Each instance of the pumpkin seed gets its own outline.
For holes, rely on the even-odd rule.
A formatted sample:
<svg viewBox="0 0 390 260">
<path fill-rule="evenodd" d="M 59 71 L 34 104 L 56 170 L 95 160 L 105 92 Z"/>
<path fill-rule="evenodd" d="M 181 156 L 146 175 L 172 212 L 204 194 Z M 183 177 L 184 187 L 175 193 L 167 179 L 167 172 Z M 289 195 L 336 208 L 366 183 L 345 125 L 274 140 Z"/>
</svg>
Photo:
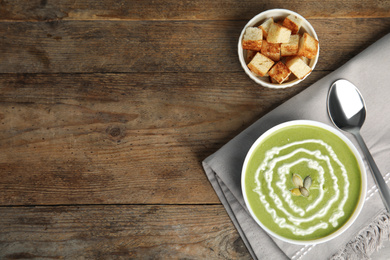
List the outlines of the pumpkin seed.
<svg viewBox="0 0 390 260">
<path fill-rule="evenodd" d="M 301 194 L 300 189 L 299 188 L 295 188 L 291 190 L 290 190 L 292 194 L 296 196 L 300 196 Z"/>
<path fill-rule="evenodd" d="M 310 176 L 306 176 L 304 180 L 303 187 L 307 189 L 307 191 L 310 187 L 312 183 L 312 180 Z"/>
<path fill-rule="evenodd" d="M 295 174 L 293 174 L 292 180 L 294 185 L 299 188 L 299 187 L 303 187 L 303 183 L 302 179 L 299 175 Z"/>
<path fill-rule="evenodd" d="M 301 194 L 305 197 L 308 197 L 309 196 L 309 192 L 306 188 L 302 187 L 300 187 L 299 190 Z"/>
</svg>

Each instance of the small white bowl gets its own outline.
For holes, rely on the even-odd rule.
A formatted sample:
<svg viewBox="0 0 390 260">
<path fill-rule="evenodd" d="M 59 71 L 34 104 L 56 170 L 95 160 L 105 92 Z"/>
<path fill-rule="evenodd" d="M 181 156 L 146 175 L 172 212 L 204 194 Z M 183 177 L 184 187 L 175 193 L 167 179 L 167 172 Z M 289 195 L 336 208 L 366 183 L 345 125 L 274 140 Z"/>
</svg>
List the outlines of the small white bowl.
<svg viewBox="0 0 390 260">
<path fill-rule="evenodd" d="M 276 21 L 283 19 L 291 14 L 296 16 L 302 19 L 302 24 L 299 33 L 302 34 L 306 32 L 313 37 L 318 40 L 317 34 L 311 24 L 303 17 L 297 13 L 286 9 L 272 9 L 263 12 L 257 15 L 250 20 L 245 26 L 240 35 L 238 45 L 238 54 L 241 65 L 246 73 L 252 80 L 261 85 L 265 87 L 272 88 L 283 88 L 290 87 L 297 84 L 305 79 L 310 73 L 302 79 L 293 79 L 281 84 L 275 84 L 269 82 L 269 77 L 259 77 L 254 73 L 247 67 L 246 58 L 246 51 L 242 47 L 242 42 L 243 36 L 247 27 L 259 26 L 267 19 L 272 17 Z M 309 65 L 313 71 L 318 61 L 319 53 L 319 47 L 318 52 L 315 58 L 310 60 L 310 64 Z"/>
<path fill-rule="evenodd" d="M 308 120 L 293 120 L 275 126 L 263 133 L 254 143 L 248 152 L 245 159 L 242 170 L 241 181 L 242 192 L 245 203 L 251 216 L 257 223 L 260 226 L 269 234 L 285 242 L 300 245 L 309 245 L 323 243 L 333 239 L 340 235 L 352 225 L 359 215 L 363 207 L 367 191 L 367 178 L 364 163 L 358 151 L 350 140 L 338 130 L 335 128 L 320 122 Z M 259 220 L 251 207 L 249 202 L 245 183 L 247 168 L 253 153 L 255 152 L 260 143 L 269 136 L 281 129 L 287 127 L 293 126 L 295 125 L 303 125 L 314 126 L 328 131 L 339 137 L 350 149 L 354 155 L 359 165 L 361 177 L 361 183 L 360 196 L 354 211 L 346 223 L 334 232 L 326 236 L 312 240 L 293 239 L 284 237 L 274 232 L 268 228 Z"/>
</svg>

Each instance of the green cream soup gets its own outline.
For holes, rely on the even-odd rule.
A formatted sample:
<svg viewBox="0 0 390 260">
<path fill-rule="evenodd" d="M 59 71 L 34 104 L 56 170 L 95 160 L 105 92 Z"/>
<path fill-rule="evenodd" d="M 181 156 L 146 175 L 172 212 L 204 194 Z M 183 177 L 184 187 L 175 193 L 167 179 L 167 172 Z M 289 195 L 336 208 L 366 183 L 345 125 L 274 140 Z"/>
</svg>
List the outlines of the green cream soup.
<svg viewBox="0 0 390 260">
<path fill-rule="evenodd" d="M 347 222 L 355 210 L 361 195 L 361 175 L 358 161 L 346 143 L 335 134 L 319 127 L 307 125 L 296 125 L 283 127 L 267 137 L 256 147 L 247 164 L 244 182 L 248 205 L 256 217 L 266 228 L 283 237 L 295 240 L 314 240 L 328 235 L 336 231 Z M 301 188 L 306 184 L 306 192 Z"/>
</svg>

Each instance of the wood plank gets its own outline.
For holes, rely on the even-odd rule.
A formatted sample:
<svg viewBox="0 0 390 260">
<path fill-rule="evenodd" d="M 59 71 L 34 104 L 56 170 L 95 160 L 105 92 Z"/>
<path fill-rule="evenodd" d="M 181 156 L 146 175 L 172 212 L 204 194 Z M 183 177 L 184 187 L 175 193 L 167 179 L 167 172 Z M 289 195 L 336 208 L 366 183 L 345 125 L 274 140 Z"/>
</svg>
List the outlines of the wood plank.
<svg viewBox="0 0 390 260">
<path fill-rule="evenodd" d="M 233 72 L 242 71 L 237 54 L 237 40 L 246 21 L 233 22 L 229 21 L 176 21 L 172 22 L 92 21 L 55 21 L 51 22 L 0 22 L 0 31 L 6 32 L 0 39 L 0 73 L 82 73 L 99 72 L 103 73 L 114 72 Z M 334 70 L 369 45 L 388 32 L 390 25 L 390 18 L 384 19 L 316 19 L 311 21 L 317 31 L 320 41 L 320 59 L 316 69 L 321 70 Z"/>
<path fill-rule="evenodd" d="M 88 206 L 74 207 L 70 206 L 46 207 L 0 207 L 0 259 L 7 259 L 118 259 L 138 258 L 147 259 L 181 259 L 185 258 L 220 259 L 251 259 L 248 252 L 226 213 L 224 208 L 220 205 L 196 206 L 158 206 L 154 205 L 144 206 Z"/>
<path fill-rule="evenodd" d="M 377 17 L 389 17 L 390 13 L 390 2 L 381 0 L 367 1 L 343 0 L 311 1 L 306 1 L 302 9 L 302 0 L 289 0 L 291 1 L 279 0 L 259 1 L 253 0 L 244 2 L 232 0 L 225 1 L 219 0 L 212 1 L 202 0 L 183 1 L 167 0 L 157 0 L 129 1 L 122 0 L 100 1 L 73 1 L 65 0 L 53 1 L 31 0 L 29 1 L 17 0 L 11 1 L 2 1 L 0 11 L 0 20 L 12 20 L 16 21 L 35 20 L 41 21 L 44 20 L 247 20 L 264 10 L 276 8 L 283 8 L 293 10 L 298 12 L 306 18 L 323 17 Z"/>
<path fill-rule="evenodd" d="M 244 72 L 227 74 L 223 73 L 173 73 L 155 74 L 151 73 L 125 74 L 0 74 L 0 189 L 0 205 L 99 204 L 162 203 L 166 204 L 197 203 L 220 203 L 201 168 L 201 161 L 265 113 L 322 77 L 324 73 L 313 72 L 304 83 L 293 88 L 277 90 L 264 88 L 252 82 Z"/>
</svg>

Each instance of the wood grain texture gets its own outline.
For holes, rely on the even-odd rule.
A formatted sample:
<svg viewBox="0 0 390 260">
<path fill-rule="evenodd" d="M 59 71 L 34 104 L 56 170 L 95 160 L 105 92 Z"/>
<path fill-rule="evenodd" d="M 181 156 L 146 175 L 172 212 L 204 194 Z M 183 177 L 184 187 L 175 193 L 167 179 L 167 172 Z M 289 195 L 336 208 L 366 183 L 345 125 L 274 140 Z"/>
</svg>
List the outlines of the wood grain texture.
<svg viewBox="0 0 390 260">
<path fill-rule="evenodd" d="M 390 27 L 390 1 L 322 0 L 224 1 L 122 0 L 92 1 L 0 0 L 0 259 L 251 259 L 202 169 L 200 162 L 262 116 L 340 66 L 388 32 Z M 271 8 L 286 8 L 300 13 L 314 26 L 320 40 L 320 58 L 315 70 L 303 83 L 288 89 L 268 89 L 257 85 L 246 76 L 238 62 L 237 51 L 238 38 L 247 21 L 260 12 Z"/>
<path fill-rule="evenodd" d="M 215 73 L 203 74 L 201 78 L 198 73 L 174 74 L 169 73 L 159 74 L 148 73 L 132 74 L 0 74 L 0 134 L 0 205 L 8 205 L 146 203 L 180 204 L 219 203 L 201 167 L 201 161 L 265 113 L 317 80 L 325 74 L 314 72 L 307 80 L 303 86 L 278 90 L 266 89 L 255 84 L 243 73 Z"/>
<path fill-rule="evenodd" d="M 54 21 L 52 22 L 6 22 L 0 23 L 0 31 L 7 32 L 0 37 L 0 72 L 5 73 L 103 73 L 163 72 L 241 72 L 242 69 L 238 61 L 237 44 L 240 33 L 247 21 L 140 21 L 136 22 L 128 21 Z M 311 21 L 318 34 L 320 45 L 320 57 L 316 70 L 334 70 L 358 53 L 387 33 L 390 26 L 390 17 L 382 19 L 363 18 L 359 19 L 316 19 Z"/>
<path fill-rule="evenodd" d="M 51 1 L 34 0 L 30 1 L 17 0 L 0 2 L 0 20 L 36 20 L 40 21 L 45 20 L 247 20 L 259 13 L 265 10 L 276 8 L 282 8 L 295 11 L 308 18 L 313 18 L 324 17 L 328 18 L 341 17 L 348 18 L 377 17 L 389 17 L 390 1 L 386 0 L 365 1 L 345 0 L 304 1 L 298 0 L 284 1 L 286 0 L 260 1 L 255 0 L 247 1 L 240 1 L 230 0 L 226 1 L 218 0 L 214 1 L 200 0 L 191 1 L 189 0 L 182 1 L 168 0 L 138 0 L 128 1 L 122 0 L 112 1 L 71 1 L 67 0 Z"/>
<path fill-rule="evenodd" d="M 199 206 L 158 206 L 154 205 L 142 206 L 122 206 L 89 206 L 73 207 L 69 206 L 47 207 L 12 207 L 0 208 L 0 259 L 7 259 L 135 259 L 150 259 L 158 257 L 160 259 L 206 258 L 211 259 L 251 259 L 241 239 L 238 235 L 223 207 L 219 205 Z"/>
</svg>

